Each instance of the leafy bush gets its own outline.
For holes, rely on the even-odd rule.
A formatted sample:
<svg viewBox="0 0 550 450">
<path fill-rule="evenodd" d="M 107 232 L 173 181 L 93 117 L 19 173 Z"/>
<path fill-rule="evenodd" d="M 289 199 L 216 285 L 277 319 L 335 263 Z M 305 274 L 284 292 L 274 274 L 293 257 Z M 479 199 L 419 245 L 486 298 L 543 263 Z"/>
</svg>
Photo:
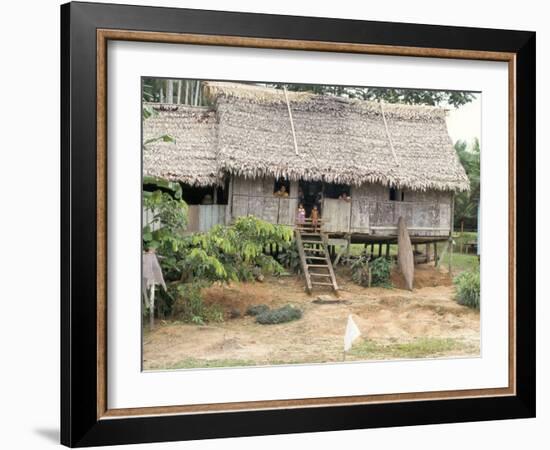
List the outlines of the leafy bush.
<svg viewBox="0 0 550 450">
<path fill-rule="evenodd" d="M 281 308 L 273 310 L 269 310 L 257 315 L 256 318 L 256 322 L 262 324 L 278 324 L 300 319 L 302 316 L 302 311 L 296 308 L 289 305 L 287 305 Z"/>
<path fill-rule="evenodd" d="M 201 290 L 206 285 L 203 283 L 187 283 L 178 285 L 177 290 L 178 294 L 172 308 L 172 314 L 175 319 L 202 325 L 206 322 L 222 322 L 224 318 L 222 306 L 216 305 L 206 306 L 203 301 Z"/>
<path fill-rule="evenodd" d="M 479 310 L 480 304 L 480 275 L 478 270 L 470 272 L 463 272 L 453 279 L 457 289 L 456 299 L 459 304 L 474 308 Z"/>
<path fill-rule="evenodd" d="M 372 278 L 372 286 L 391 287 L 392 285 L 390 279 L 391 272 L 393 264 L 391 260 L 387 258 L 383 257 L 379 257 L 370 262 L 369 267 L 371 272 Z"/>
<path fill-rule="evenodd" d="M 389 258 L 381 257 L 369 261 L 367 256 L 362 255 L 359 259 L 355 260 L 351 266 L 352 274 L 352 280 L 357 284 L 363 286 L 369 286 L 369 277 L 370 277 L 370 286 L 391 287 L 392 285 L 390 279 L 392 266 L 392 262 Z"/>
<path fill-rule="evenodd" d="M 264 304 L 260 304 L 251 306 L 246 310 L 246 314 L 252 316 L 256 316 L 263 313 L 267 312 L 271 309 L 266 305 Z"/>
<path fill-rule="evenodd" d="M 296 241 L 292 240 L 288 245 L 284 247 L 282 252 L 278 255 L 278 259 L 280 263 L 292 273 L 299 273 L 301 270 L 301 262 L 299 252 Z"/>
</svg>

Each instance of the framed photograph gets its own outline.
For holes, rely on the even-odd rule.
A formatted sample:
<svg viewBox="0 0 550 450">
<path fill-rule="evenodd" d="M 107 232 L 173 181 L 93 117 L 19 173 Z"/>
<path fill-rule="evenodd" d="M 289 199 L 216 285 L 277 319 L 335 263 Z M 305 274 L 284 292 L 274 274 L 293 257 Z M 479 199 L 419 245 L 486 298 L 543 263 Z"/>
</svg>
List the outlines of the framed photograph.
<svg viewBox="0 0 550 450">
<path fill-rule="evenodd" d="M 62 97 L 62 191 L 61 442 L 71 447 L 535 417 L 535 181 L 535 33 L 531 32 L 70 2 L 61 7 Z"/>
</svg>

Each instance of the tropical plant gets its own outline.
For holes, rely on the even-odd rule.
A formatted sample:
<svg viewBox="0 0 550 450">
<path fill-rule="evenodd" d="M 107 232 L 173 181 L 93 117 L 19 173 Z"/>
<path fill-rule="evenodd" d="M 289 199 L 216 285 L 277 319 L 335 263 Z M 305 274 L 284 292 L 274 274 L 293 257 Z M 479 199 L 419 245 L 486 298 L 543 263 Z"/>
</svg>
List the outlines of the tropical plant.
<svg viewBox="0 0 550 450">
<path fill-rule="evenodd" d="M 472 146 L 469 147 L 465 141 L 457 141 L 454 146 L 461 163 L 466 171 L 470 184 L 470 191 L 460 192 L 455 195 L 454 211 L 455 227 L 463 229 L 465 225 L 472 230 L 477 227 L 477 219 L 480 194 L 480 147 L 478 139 L 475 139 Z"/>
<path fill-rule="evenodd" d="M 472 93 L 464 91 L 442 91 L 415 89 L 393 88 L 357 87 L 327 85 L 295 84 L 273 83 L 265 83 L 265 85 L 281 89 L 285 86 L 288 91 L 309 91 L 317 94 L 332 95 L 349 98 L 355 98 L 365 100 L 383 101 L 389 103 L 399 103 L 429 105 L 433 106 L 442 104 L 447 105 L 451 105 L 456 108 L 472 101 L 475 97 Z"/>
<path fill-rule="evenodd" d="M 392 285 L 390 280 L 391 270 L 393 265 L 390 259 L 385 257 L 381 257 L 370 260 L 366 255 L 362 255 L 351 264 L 352 280 L 357 284 L 361 286 L 370 286 L 391 287 Z"/>
<path fill-rule="evenodd" d="M 251 281 L 264 273 L 281 274 L 284 270 L 280 263 L 264 251 L 268 244 L 283 246 L 289 245 L 293 233 L 289 227 L 274 225 L 251 216 L 238 218 L 234 224 L 227 226 L 217 225 L 207 232 L 184 236 L 176 231 L 179 224 L 171 214 L 158 212 L 161 222 L 168 224 L 164 229 L 174 231 L 171 235 L 161 235 L 166 241 L 174 246 L 165 245 L 157 247 L 161 265 L 169 284 L 177 285 L 176 290 L 169 288 L 169 293 L 172 300 L 174 317 L 194 323 L 200 323 L 199 317 L 203 322 L 224 318 L 210 308 L 204 307 L 201 290 L 215 282 L 226 283 L 232 281 Z M 159 229 L 151 232 L 151 243 Z M 144 229 L 144 236 L 148 238 L 145 233 L 149 230 Z"/>
<path fill-rule="evenodd" d="M 479 309 L 480 305 L 480 275 L 479 270 L 475 270 L 471 271 L 466 271 L 461 273 L 453 280 L 457 290 L 456 295 L 456 299 L 459 304 L 473 308 Z"/>
<path fill-rule="evenodd" d="M 372 286 L 390 287 L 392 286 L 390 278 L 393 265 L 393 263 L 391 259 L 384 257 L 379 257 L 370 262 L 369 268 L 371 273 L 372 279 Z"/>
<path fill-rule="evenodd" d="M 292 273 L 299 273 L 301 270 L 301 262 L 298 247 L 296 241 L 292 240 L 288 245 L 284 246 L 282 251 L 277 257 L 280 263 Z"/>
</svg>

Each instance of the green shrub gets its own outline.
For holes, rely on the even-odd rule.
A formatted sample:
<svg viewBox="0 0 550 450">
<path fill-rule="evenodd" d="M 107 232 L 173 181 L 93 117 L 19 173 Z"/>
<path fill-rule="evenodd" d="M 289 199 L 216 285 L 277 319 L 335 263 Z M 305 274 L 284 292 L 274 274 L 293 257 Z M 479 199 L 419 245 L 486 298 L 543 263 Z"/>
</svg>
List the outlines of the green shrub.
<svg viewBox="0 0 550 450">
<path fill-rule="evenodd" d="M 256 322 L 262 324 L 278 324 L 300 319 L 302 316 L 302 311 L 296 308 L 289 305 L 287 305 L 281 308 L 273 310 L 268 310 L 256 316 Z"/>
<path fill-rule="evenodd" d="M 385 257 L 379 257 L 370 262 L 369 267 L 371 272 L 372 280 L 372 286 L 391 287 L 392 285 L 390 279 L 391 272 L 393 264 L 391 260 Z"/>
<path fill-rule="evenodd" d="M 391 287 L 392 285 L 390 279 L 392 264 L 391 260 L 384 257 L 379 257 L 369 262 L 367 257 L 363 255 L 351 264 L 352 276 L 352 280 L 357 284 L 361 286 L 369 286 L 369 274 L 371 286 Z"/>
<path fill-rule="evenodd" d="M 292 273 L 299 273 L 301 270 L 301 262 L 299 252 L 296 241 L 292 240 L 288 245 L 284 246 L 283 251 L 278 255 L 278 259 L 282 266 L 286 268 Z"/>
<path fill-rule="evenodd" d="M 457 289 L 456 299 L 459 304 L 477 309 L 480 307 L 480 275 L 478 270 L 471 272 L 463 272 L 454 278 L 454 283 Z"/>
<path fill-rule="evenodd" d="M 263 304 L 257 304 L 259 305 L 254 305 L 249 307 L 246 311 L 246 315 L 255 316 L 269 311 L 270 309 L 267 305 Z"/>
<path fill-rule="evenodd" d="M 195 283 L 186 283 L 178 285 L 177 290 L 177 297 L 172 306 L 172 316 L 176 319 L 185 322 L 193 323 L 201 325 L 207 322 L 223 322 L 224 318 L 222 306 L 218 305 L 212 305 L 208 306 L 204 304 L 201 291 L 205 284 L 197 282 Z"/>
</svg>

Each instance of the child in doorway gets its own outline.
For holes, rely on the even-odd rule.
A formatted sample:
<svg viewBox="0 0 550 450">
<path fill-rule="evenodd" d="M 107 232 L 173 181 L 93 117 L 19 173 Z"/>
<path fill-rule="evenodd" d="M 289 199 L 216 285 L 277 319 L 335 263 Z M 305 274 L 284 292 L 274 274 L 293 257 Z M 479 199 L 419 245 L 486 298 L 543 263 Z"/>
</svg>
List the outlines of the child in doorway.
<svg viewBox="0 0 550 450">
<path fill-rule="evenodd" d="M 319 214 L 317 206 L 314 206 L 311 212 L 310 218 L 311 218 L 313 229 L 314 227 L 314 232 L 318 232 L 317 231 L 319 220 Z"/>
<path fill-rule="evenodd" d="M 299 204 L 298 211 L 297 209 L 296 223 L 299 225 L 303 225 L 305 224 L 305 220 L 306 212 L 303 206 L 303 204 Z"/>
</svg>

